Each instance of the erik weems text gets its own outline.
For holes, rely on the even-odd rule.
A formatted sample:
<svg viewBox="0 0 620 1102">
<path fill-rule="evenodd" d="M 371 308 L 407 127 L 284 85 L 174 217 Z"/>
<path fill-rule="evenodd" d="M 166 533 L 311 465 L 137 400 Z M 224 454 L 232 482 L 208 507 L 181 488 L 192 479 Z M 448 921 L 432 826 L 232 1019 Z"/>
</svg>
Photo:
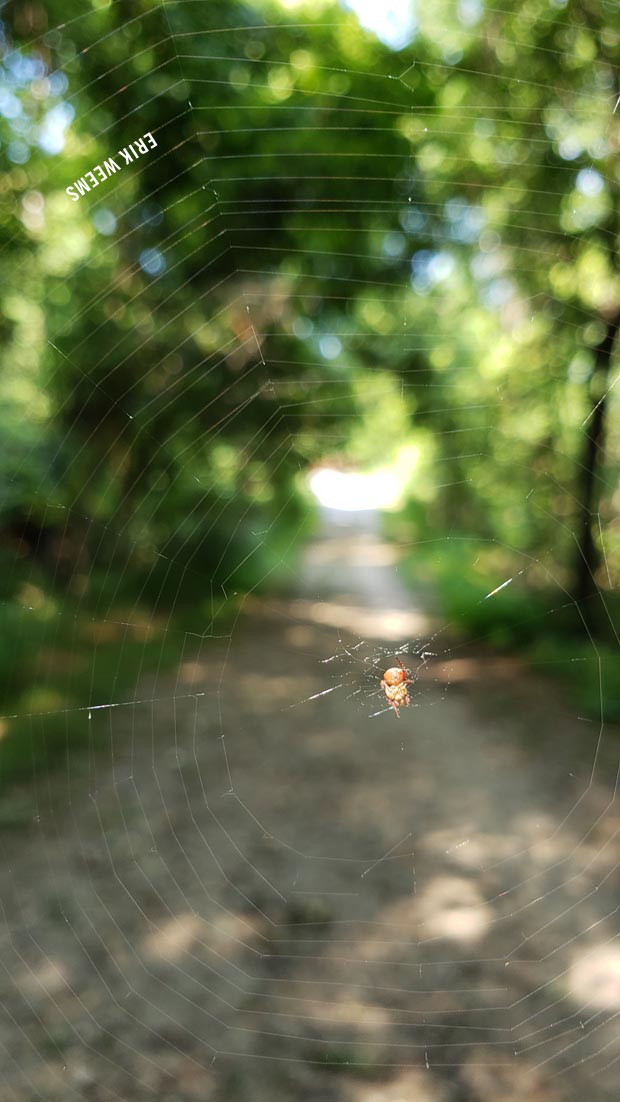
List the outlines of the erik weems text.
<svg viewBox="0 0 620 1102">
<path fill-rule="evenodd" d="M 129 144 L 112 157 L 95 166 L 83 176 L 65 189 L 72 201 L 78 201 L 80 197 L 106 181 L 109 177 L 122 170 L 124 166 L 132 163 L 158 145 L 151 133 L 147 133 Z"/>
</svg>

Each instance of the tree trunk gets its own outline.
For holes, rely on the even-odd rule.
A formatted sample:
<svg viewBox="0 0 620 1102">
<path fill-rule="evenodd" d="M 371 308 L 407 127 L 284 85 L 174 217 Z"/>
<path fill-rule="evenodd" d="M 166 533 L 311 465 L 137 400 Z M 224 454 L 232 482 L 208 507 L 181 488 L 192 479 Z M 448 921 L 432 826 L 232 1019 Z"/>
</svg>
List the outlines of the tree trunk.
<svg viewBox="0 0 620 1102">
<path fill-rule="evenodd" d="M 576 600 L 581 601 L 593 596 L 597 591 L 595 575 L 600 563 L 600 553 L 593 534 L 593 522 L 598 509 L 598 471 L 603 459 L 607 397 L 614 343 L 620 322 L 620 315 L 607 322 L 605 335 L 595 350 L 594 378 L 598 384 L 598 398 L 594 395 L 593 406 L 585 425 L 586 438 L 584 452 L 581 464 L 580 493 L 580 514 L 578 524 L 578 547 L 575 564 L 573 594 Z M 588 605 L 582 611 L 587 617 Z"/>
</svg>

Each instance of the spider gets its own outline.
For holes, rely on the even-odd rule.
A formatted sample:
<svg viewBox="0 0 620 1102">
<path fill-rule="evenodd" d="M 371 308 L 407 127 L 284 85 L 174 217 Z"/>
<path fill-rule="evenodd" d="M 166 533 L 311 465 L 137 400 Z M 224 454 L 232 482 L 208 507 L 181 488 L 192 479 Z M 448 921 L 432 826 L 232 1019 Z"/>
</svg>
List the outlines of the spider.
<svg viewBox="0 0 620 1102">
<path fill-rule="evenodd" d="M 399 718 L 399 707 L 410 705 L 410 699 L 407 688 L 408 684 L 413 684 L 413 679 L 409 676 L 411 672 L 403 664 L 400 658 L 398 658 L 398 667 L 389 668 L 384 674 L 381 683 L 381 687 L 389 704 L 394 708 L 397 717 Z"/>
</svg>

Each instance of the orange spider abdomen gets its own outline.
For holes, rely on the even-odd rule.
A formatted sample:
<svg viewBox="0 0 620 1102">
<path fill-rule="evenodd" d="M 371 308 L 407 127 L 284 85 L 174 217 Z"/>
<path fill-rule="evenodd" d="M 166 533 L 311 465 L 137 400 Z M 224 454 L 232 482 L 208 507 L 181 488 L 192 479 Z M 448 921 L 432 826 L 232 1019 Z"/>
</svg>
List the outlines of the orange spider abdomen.
<svg viewBox="0 0 620 1102">
<path fill-rule="evenodd" d="M 403 683 L 407 677 L 407 671 L 398 667 L 394 667 L 387 670 L 384 674 L 383 680 L 390 686 L 396 686 Z"/>
</svg>

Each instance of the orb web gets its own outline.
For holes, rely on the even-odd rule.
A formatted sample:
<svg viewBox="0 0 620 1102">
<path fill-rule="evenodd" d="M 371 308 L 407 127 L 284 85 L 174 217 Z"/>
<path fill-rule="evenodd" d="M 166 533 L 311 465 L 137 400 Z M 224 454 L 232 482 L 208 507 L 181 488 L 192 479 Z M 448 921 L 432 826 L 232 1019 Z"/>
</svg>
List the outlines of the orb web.
<svg viewBox="0 0 620 1102">
<path fill-rule="evenodd" d="M 615 97 L 602 78 L 545 106 L 540 74 L 551 47 L 531 41 L 528 73 L 516 74 L 515 13 L 502 11 L 459 5 L 460 35 L 433 54 L 412 40 L 389 55 L 353 35 L 354 15 L 341 9 L 167 2 L 124 21 L 118 9 L 80 13 L 7 57 L 14 95 L 45 79 L 57 101 L 42 125 L 44 156 L 60 156 L 58 131 L 80 135 L 65 168 L 85 173 L 92 137 L 113 156 L 130 118 L 157 146 L 73 204 L 56 185 L 44 194 L 48 230 L 40 229 L 36 162 L 18 129 L 10 156 L 29 179 L 24 226 L 50 235 L 49 270 L 79 289 L 75 305 L 59 291 L 45 382 L 66 435 L 57 434 L 32 499 L 33 540 L 42 555 L 51 529 L 56 572 L 20 581 L 17 661 L 36 653 L 38 685 L 3 717 L 3 733 L 30 746 L 29 772 L 9 790 L 4 815 L 2 994 L 5 1089 L 9 1098 L 300 1098 L 457 1100 L 610 1098 L 618 1084 L 617 743 L 605 717 L 615 686 L 587 614 L 595 601 L 606 614 L 615 643 L 613 530 L 597 512 L 604 577 L 582 602 L 571 592 L 566 570 L 574 493 L 563 443 L 590 431 L 596 408 L 567 412 L 558 441 L 542 441 L 530 467 L 526 447 L 535 394 L 557 382 L 558 360 L 546 375 L 502 371 L 506 328 L 517 331 L 525 359 L 537 329 L 564 308 L 567 255 L 555 222 L 555 190 L 507 182 L 502 209 L 494 210 L 495 167 L 555 155 L 554 174 L 577 173 L 575 209 L 564 213 L 566 234 L 595 223 Z M 365 425 L 376 458 L 412 425 L 419 443 L 407 486 L 420 506 L 387 542 L 372 486 L 340 481 L 340 496 L 311 507 L 306 472 L 367 458 L 357 424 Z M 501 645 L 501 609 L 532 587 L 542 596 L 522 620 L 528 639 L 558 622 L 567 630 L 564 653 L 538 656 L 535 672 Z M 579 64 L 585 49 L 571 12 L 548 9 L 522 18 Z M 478 570 L 473 639 L 462 614 L 441 609 L 431 579 L 438 564 L 449 594 Z M 396 718 L 380 692 L 381 673 L 398 657 L 413 669 L 412 704 Z M 594 705 L 586 715 L 549 675 L 573 666 L 593 669 Z M 565 347 L 584 334 L 595 354 L 605 337 L 577 307 L 562 319 Z M 457 519 L 439 537 L 427 535 L 419 518 L 440 495 Z M 505 514 L 505 539 L 488 534 L 479 506 L 492 483 Z M 493 34 L 506 71 L 481 68 L 467 95 L 461 83 Z M 550 297 L 527 275 L 547 238 L 557 294 Z M 56 71 L 26 72 L 24 59 L 73 43 Z M 525 523 L 549 533 L 540 553 L 517 541 Z M 473 323 L 462 317 L 465 277 L 479 288 Z M 575 386 L 588 375 L 583 354 L 570 353 Z M 614 374 L 599 395 L 617 412 Z M 9 483 L 18 487 L 30 468 L 22 454 Z M 615 233 L 603 229 L 608 255 L 615 255 Z M 21 527 L 19 561 L 31 531 Z"/>
</svg>

